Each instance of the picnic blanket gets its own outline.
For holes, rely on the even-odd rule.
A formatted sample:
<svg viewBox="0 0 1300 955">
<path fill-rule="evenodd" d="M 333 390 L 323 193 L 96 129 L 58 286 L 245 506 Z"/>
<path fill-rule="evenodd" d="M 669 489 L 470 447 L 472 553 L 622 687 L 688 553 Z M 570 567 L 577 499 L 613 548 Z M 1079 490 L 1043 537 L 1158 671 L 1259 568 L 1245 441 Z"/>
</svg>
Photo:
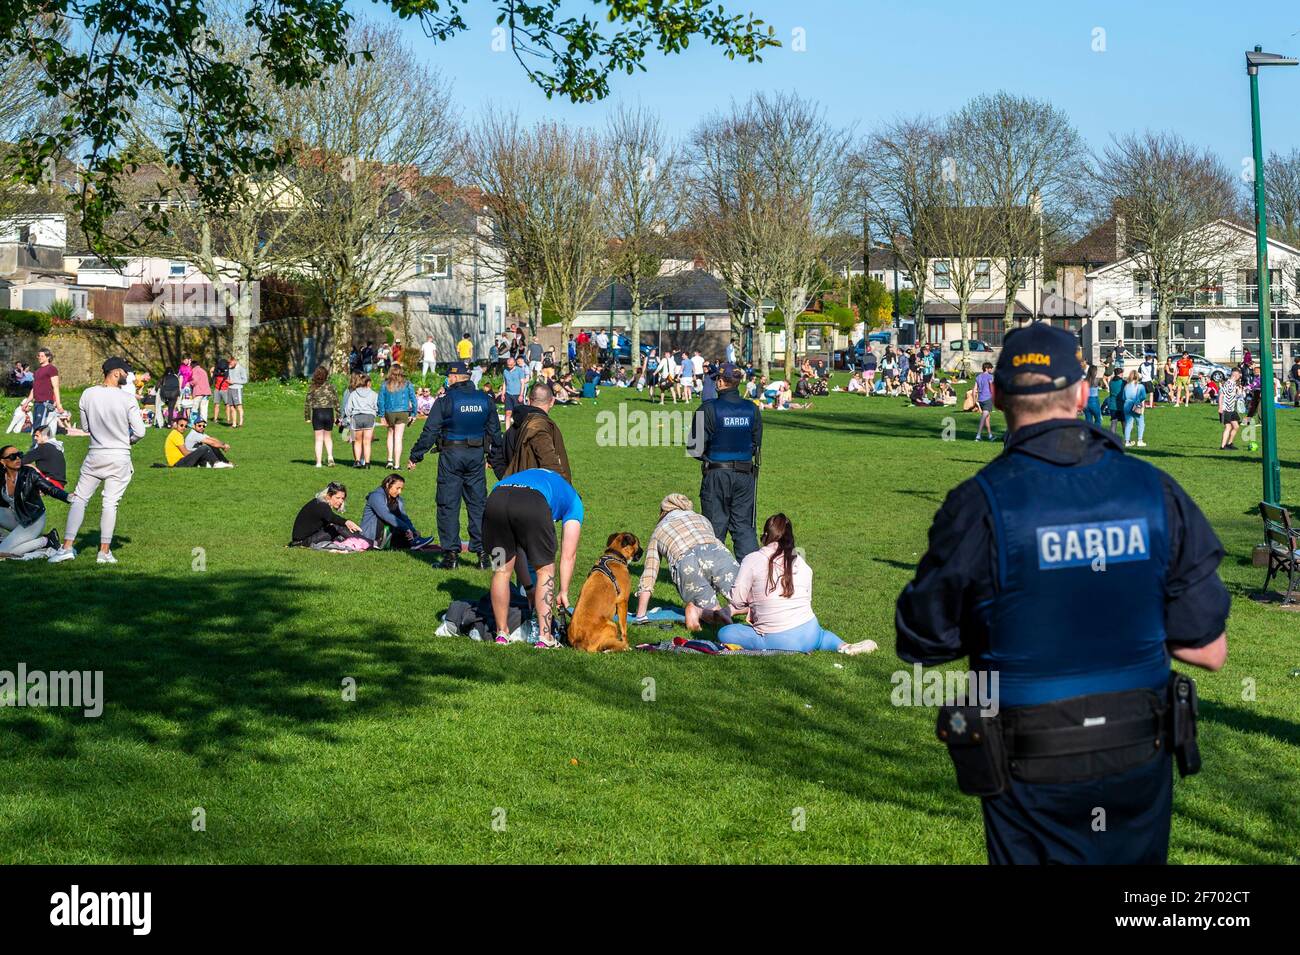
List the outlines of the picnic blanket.
<svg viewBox="0 0 1300 955">
<path fill-rule="evenodd" d="M 696 653 L 710 655 L 745 655 L 764 656 L 793 653 L 800 651 L 744 649 L 734 644 L 722 644 L 708 639 L 676 637 L 659 643 L 638 644 L 635 649 L 650 652 L 687 653 Z"/>
</svg>

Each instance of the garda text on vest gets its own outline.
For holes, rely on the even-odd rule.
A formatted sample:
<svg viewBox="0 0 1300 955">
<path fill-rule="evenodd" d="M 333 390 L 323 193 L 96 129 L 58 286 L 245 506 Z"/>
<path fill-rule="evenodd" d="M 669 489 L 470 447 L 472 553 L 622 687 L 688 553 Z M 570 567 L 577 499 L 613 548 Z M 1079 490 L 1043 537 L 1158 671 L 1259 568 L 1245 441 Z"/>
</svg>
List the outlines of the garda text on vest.
<svg viewBox="0 0 1300 955">
<path fill-rule="evenodd" d="M 1036 528 L 1039 570 L 1051 570 L 1090 566 L 1099 558 L 1108 563 L 1121 563 L 1151 559 L 1148 521 L 1142 517 L 1101 522 L 1055 525 Z"/>
</svg>

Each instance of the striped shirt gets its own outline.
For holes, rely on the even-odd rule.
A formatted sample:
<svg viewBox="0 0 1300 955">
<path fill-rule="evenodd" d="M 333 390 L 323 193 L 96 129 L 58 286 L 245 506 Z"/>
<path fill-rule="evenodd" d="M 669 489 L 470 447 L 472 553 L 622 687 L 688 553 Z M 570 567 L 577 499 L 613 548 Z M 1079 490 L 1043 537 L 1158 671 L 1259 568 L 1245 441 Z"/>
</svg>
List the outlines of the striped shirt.
<svg viewBox="0 0 1300 955">
<path fill-rule="evenodd" d="M 704 516 L 692 511 L 677 509 L 670 512 L 659 522 L 645 548 L 644 566 L 637 593 L 652 591 L 659 572 L 661 557 L 666 559 L 670 567 L 678 562 L 690 551 L 700 546 L 720 543 L 714 533 L 712 525 Z"/>
<path fill-rule="evenodd" d="M 1244 389 L 1231 379 L 1227 379 L 1220 388 L 1219 401 L 1219 410 L 1220 414 L 1237 411 L 1237 402 L 1239 398 L 1244 398 Z"/>
</svg>

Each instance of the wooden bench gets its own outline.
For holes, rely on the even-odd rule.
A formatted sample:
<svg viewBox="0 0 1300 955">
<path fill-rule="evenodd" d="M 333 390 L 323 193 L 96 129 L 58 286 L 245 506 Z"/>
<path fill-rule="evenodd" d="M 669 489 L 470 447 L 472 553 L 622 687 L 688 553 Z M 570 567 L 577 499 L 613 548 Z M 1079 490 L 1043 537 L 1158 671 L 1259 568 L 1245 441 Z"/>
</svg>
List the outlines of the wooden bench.
<svg viewBox="0 0 1300 955">
<path fill-rule="evenodd" d="M 1261 502 L 1259 506 L 1264 525 L 1265 543 L 1268 553 L 1268 567 L 1263 589 L 1267 591 L 1274 576 L 1281 576 L 1284 571 L 1288 580 L 1288 587 L 1282 603 L 1290 605 L 1297 591 L 1297 580 L 1300 576 L 1300 530 L 1293 528 L 1288 510 L 1279 506 Z"/>
</svg>

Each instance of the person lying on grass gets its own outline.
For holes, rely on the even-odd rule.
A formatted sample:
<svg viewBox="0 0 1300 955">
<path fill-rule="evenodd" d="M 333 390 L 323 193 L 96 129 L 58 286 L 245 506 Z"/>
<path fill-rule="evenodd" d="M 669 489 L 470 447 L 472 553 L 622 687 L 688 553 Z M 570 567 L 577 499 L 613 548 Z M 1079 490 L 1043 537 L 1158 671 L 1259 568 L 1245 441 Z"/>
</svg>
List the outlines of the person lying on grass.
<svg viewBox="0 0 1300 955">
<path fill-rule="evenodd" d="M 692 509 L 692 502 L 683 494 L 671 493 L 662 500 L 658 522 L 644 549 L 645 561 L 637 592 L 638 602 L 634 623 L 644 623 L 662 557 L 666 562 L 673 582 L 685 604 L 684 613 L 688 630 L 699 631 L 703 623 L 721 627 L 732 622 L 730 611 L 720 606 L 719 596 L 725 596 L 734 584 L 739 567 L 734 557 L 716 537 L 710 522 Z"/>
<path fill-rule="evenodd" d="M 873 652 L 878 645 L 870 639 L 850 644 L 821 627 L 811 605 L 812 570 L 796 551 L 792 524 L 786 515 L 777 512 L 764 523 L 760 549 L 746 556 L 741 565 L 729 597 L 731 614 L 748 616 L 748 624 L 731 623 L 718 630 L 718 641 L 725 644 L 735 644 L 747 649 L 805 652 L 832 651 L 853 655 Z"/>
</svg>

